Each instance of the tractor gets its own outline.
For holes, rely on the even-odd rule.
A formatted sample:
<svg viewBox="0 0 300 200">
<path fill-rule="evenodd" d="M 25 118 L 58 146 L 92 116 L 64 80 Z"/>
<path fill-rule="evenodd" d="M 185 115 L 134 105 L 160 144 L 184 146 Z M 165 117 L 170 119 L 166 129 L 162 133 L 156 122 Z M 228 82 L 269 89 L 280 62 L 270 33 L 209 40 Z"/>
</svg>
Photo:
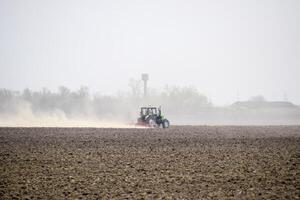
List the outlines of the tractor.
<svg viewBox="0 0 300 200">
<path fill-rule="evenodd" d="M 163 117 L 161 113 L 161 107 L 158 108 L 149 106 L 150 107 L 141 107 L 140 112 L 140 116 L 137 120 L 137 124 L 135 125 L 149 127 L 155 128 L 156 127 L 169 128 L 170 124 L 169 120 Z"/>
</svg>

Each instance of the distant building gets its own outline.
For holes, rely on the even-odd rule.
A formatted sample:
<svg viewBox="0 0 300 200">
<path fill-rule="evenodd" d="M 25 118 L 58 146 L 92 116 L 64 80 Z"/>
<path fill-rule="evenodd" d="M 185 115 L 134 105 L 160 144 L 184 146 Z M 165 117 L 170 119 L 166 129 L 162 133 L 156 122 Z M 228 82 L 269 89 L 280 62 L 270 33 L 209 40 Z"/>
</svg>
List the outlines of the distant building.
<svg viewBox="0 0 300 200">
<path fill-rule="evenodd" d="M 237 101 L 231 105 L 232 108 L 241 109 L 280 109 L 288 109 L 299 108 L 299 107 L 292 103 L 288 101 Z"/>
</svg>

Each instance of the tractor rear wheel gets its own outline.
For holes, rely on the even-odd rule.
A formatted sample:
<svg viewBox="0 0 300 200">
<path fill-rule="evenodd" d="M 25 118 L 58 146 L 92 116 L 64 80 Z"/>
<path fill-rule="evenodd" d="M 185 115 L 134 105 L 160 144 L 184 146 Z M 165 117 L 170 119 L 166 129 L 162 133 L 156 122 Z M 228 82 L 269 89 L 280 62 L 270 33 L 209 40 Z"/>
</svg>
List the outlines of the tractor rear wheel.
<svg viewBox="0 0 300 200">
<path fill-rule="evenodd" d="M 169 128 L 170 124 L 168 120 L 166 119 L 165 118 L 162 122 L 163 129 L 164 128 Z"/>
</svg>

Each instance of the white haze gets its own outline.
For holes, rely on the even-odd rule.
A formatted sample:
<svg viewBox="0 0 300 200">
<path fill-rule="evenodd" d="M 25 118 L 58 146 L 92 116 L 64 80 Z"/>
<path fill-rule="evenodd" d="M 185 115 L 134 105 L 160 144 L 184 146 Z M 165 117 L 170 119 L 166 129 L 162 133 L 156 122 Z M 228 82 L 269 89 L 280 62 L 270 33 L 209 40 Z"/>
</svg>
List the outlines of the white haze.
<svg viewBox="0 0 300 200">
<path fill-rule="evenodd" d="M 115 0 L 109 1 L 83 0 L 0 0 L 0 88 L 22 90 L 27 87 L 34 90 L 40 90 L 43 86 L 55 91 L 61 84 L 75 90 L 82 85 L 88 86 L 93 93 L 99 92 L 110 95 L 127 89 L 128 78 L 139 78 L 142 72 L 148 72 L 150 76 L 150 86 L 160 90 L 165 85 L 194 86 L 202 93 L 206 94 L 216 105 L 227 105 L 237 100 L 245 100 L 252 96 L 259 94 L 264 95 L 267 99 L 282 100 L 285 94 L 290 101 L 300 105 L 299 80 L 300 68 L 300 1 L 296 0 L 179 0 L 127 1 Z"/>
<path fill-rule="evenodd" d="M 144 99 L 140 82 L 132 80 L 130 81 L 131 91 L 112 96 L 98 95 L 94 96 L 90 94 L 88 88 L 84 87 L 74 91 L 62 86 L 56 91 L 52 91 L 45 89 L 38 91 L 34 91 L 27 89 L 21 92 L 4 89 L 0 89 L 0 126 L 15 126 L 68 127 L 100 127 L 123 128 L 133 128 L 139 113 L 139 107 L 145 105 L 162 106 L 162 114 L 174 124 L 199 125 L 281 125 L 300 124 L 300 107 L 290 102 L 276 102 L 268 101 L 261 96 L 253 97 L 245 102 L 237 102 L 229 106 L 220 107 L 213 104 L 205 95 L 201 94 L 194 87 L 166 87 L 163 91 L 149 90 L 148 96 Z"/>
<path fill-rule="evenodd" d="M 84 116 L 86 117 L 79 116 L 70 118 L 66 116 L 64 112 L 59 110 L 54 110 L 50 113 L 33 113 L 28 103 L 22 102 L 24 103 L 19 104 L 17 108 L 15 113 L 11 114 L 0 114 L 0 127 L 83 127 L 106 128 L 144 128 L 140 127 L 134 125 L 133 123 L 129 123 L 129 121 L 113 120 L 112 119 L 108 120 L 99 119 L 94 116 Z"/>
<path fill-rule="evenodd" d="M 79 127 L 102 128 L 144 128 L 146 127 L 137 126 L 123 122 L 113 121 L 100 120 L 95 118 L 87 118 L 83 119 L 81 118 L 77 119 L 72 118 L 72 119 L 66 117 L 63 113 L 51 114 L 52 115 L 47 114 L 33 115 L 35 114 L 22 112 L 17 115 L 10 116 L 6 116 L 2 118 L 0 117 L 0 127 Z"/>
<path fill-rule="evenodd" d="M 299 124 L 299 115 L 300 95 L 299 91 L 300 57 L 300 0 L 162 0 L 144 1 L 130 0 L 126 1 L 116 0 L 99 1 L 95 0 L 0 0 L 0 87 L 13 91 L 19 91 L 20 95 L 6 96 L 5 90 L 0 91 L 0 126 L 61 126 L 126 127 L 136 119 L 140 105 L 149 104 L 162 105 L 172 122 L 183 124 Z M 236 110 L 229 105 L 237 101 L 245 101 L 255 95 L 263 95 L 268 101 L 289 101 L 296 104 L 289 108 Z M 33 95 L 30 101 L 22 96 L 24 89 L 28 88 L 32 91 L 42 91 L 44 87 L 54 92 L 61 86 L 65 86 L 74 92 L 83 85 L 88 87 L 90 98 L 86 101 L 74 93 L 67 99 L 61 99 L 59 92 L 53 96 L 59 99 L 50 100 L 51 96 L 40 95 L 38 102 Z M 142 100 L 141 92 L 133 91 L 127 95 L 129 78 L 140 79 L 141 73 L 149 73 L 149 100 Z M 166 90 L 166 84 L 175 90 Z M 74 107 L 68 107 L 68 101 Z"/>
</svg>

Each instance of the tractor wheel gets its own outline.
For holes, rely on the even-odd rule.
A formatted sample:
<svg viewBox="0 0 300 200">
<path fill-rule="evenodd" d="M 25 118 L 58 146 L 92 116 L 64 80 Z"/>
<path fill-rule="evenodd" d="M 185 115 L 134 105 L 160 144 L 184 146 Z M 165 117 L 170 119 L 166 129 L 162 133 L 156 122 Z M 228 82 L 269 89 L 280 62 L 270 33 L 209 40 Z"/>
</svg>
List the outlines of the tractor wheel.
<svg viewBox="0 0 300 200">
<path fill-rule="evenodd" d="M 157 124 L 154 119 L 149 119 L 148 123 L 150 127 L 157 127 Z"/>
<path fill-rule="evenodd" d="M 162 122 L 163 129 L 164 128 L 169 128 L 170 124 L 168 120 L 166 119 L 165 118 Z"/>
</svg>

